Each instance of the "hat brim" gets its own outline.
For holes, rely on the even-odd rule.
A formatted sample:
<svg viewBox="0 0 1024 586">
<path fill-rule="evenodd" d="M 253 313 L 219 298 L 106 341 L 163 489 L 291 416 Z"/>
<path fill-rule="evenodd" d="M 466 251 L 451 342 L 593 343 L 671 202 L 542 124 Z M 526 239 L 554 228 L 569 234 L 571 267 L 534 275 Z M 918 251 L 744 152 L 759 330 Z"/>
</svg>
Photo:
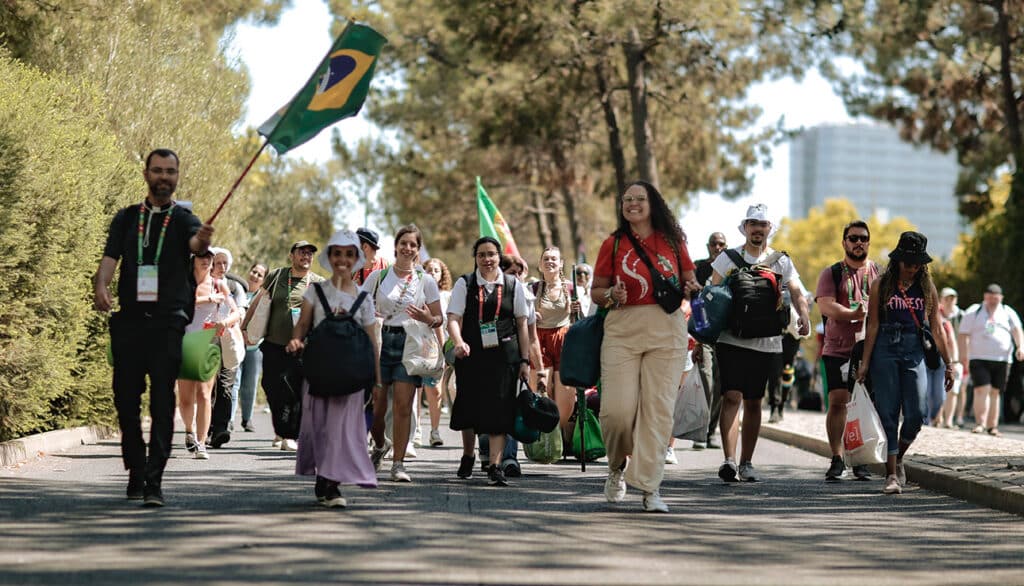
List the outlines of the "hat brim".
<svg viewBox="0 0 1024 586">
<path fill-rule="evenodd" d="M 928 264 L 933 261 L 932 257 L 925 252 L 919 253 L 908 253 L 897 249 L 889 253 L 889 258 L 896 261 L 901 261 L 912 264 Z"/>
<path fill-rule="evenodd" d="M 379 250 L 380 248 L 379 244 L 375 243 L 372 241 L 368 239 L 361 236 L 360 235 L 359 239 L 361 243 L 365 243 L 369 245 L 375 249 L 373 250 Z"/>
<path fill-rule="evenodd" d="M 290 251 L 293 252 L 296 250 L 310 248 L 308 249 L 312 249 L 312 252 L 315 253 L 319 250 L 316 246 L 311 244 L 306 245 L 294 247 Z"/>
</svg>

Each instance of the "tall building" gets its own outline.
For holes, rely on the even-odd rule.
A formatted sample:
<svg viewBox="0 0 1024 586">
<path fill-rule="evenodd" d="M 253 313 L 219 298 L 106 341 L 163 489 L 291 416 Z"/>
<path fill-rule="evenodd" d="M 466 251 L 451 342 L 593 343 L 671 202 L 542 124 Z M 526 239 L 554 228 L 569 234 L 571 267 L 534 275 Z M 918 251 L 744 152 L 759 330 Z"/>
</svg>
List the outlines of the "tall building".
<svg viewBox="0 0 1024 586">
<path fill-rule="evenodd" d="M 954 193 L 958 170 L 955 154 L 942 154 L 925 147 L 917 147 L 901 140 L 893 127 L 867 124 L 830 124 L 807 129 L 790 143 L 790 215 L 795 218 L 805 218 L 812 207 L 820 207 L 827 198 L 847 198 L 866 219 L 876 212 L 883 221 L 899 216 L 904 216 L 929 238 L 929 250 L 933 256 L 949 257 L 962 230 L 963 222 L 957 211 L 957 204 Z"/>
</svg>

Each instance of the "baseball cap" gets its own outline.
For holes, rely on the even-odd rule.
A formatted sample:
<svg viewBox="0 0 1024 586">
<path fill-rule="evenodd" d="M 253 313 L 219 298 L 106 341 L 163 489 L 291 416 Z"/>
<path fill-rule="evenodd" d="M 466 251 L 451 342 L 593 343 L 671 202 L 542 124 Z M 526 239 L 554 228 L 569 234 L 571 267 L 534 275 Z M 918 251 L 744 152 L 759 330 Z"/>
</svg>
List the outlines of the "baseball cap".
<svg viewBox="0 0 1024 586">
<path fill-rule="evenodd" d="M 379 236 L 377 232 L 367 228 L 363 227 L 357 229 L 356 233 L 360 240 L 372 246 L 375 250 L 380 248 L 379 243 Z"/>
<path fill-rule="evenodd" d="M 989 293 L 1001 295 L 1004 294 L 999 284 L 992 283 L 987 286 L 984 293 Z"/>
<path fill-rule="evenodd" d="M 301 240 L 294 243 L 291 247 L 290 252 L 294 252 L 296 249 L 303 248 L 312 248 L 313 252 L 315 252 L 319 249 L 316 246 L 305 240 Z"/>
<path fill-rule="evenodd" d="M 944 287 L 940 293 L 940 298 L 950 297 L 948 296 L 958 297 L 958 294 L 956 290 L 950 287 Z"/>
</svg>

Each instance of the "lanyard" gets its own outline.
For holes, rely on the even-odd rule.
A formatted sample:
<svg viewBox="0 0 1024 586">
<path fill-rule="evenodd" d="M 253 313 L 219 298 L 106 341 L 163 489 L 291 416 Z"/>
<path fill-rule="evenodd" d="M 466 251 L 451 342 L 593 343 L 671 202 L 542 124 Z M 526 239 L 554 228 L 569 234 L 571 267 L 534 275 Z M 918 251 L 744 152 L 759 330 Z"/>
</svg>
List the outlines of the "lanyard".
<svg viewBox="0 0 1024 586">
<path fill-rule="evenodd" d="M 850 271 L 848 267 L 844 261 L 843 266 L 843 270 L 847 277 L 848 283 L 848 307 L 853 307 L 854 297 L 853 293 L 856 289 L 855 283 L 853 278 L 855 273 Z M 864 275 L 861 279 L 861 289 L 860 302 L 868 296 L 867 280 L 867 268 Z"/>
<path fill-rule="evenodd" d="M 483 308 L 485 296 L 485 290 L 484 286 L 479 286 L 478 293 L 478 319 L 479 323 L 483 324 Z M 493 321 L 497 321 L 501 307 L 503 291 L 503 284 L 497 284 L 497 303 L 494 315 Z"/>
<path fill-rule="evenodd" d="M 144 219 L 146 209 L 145 202 L 140 205 L 138 219 L 137 260 L 138 265 L 143 265 L 143 245 L 144 238 L 148 246 L 148 223 Z M 149 220 L 151 220 L 154 213 L 166 213 L 162 225 L 157 245 L 153 264 L 158 266 L 168 225 L 170 223 L 172 215 L 171 211 L 174 205 L 173 201 L 168 208 L 162 212 L 150 212 Z"/>
</svg>

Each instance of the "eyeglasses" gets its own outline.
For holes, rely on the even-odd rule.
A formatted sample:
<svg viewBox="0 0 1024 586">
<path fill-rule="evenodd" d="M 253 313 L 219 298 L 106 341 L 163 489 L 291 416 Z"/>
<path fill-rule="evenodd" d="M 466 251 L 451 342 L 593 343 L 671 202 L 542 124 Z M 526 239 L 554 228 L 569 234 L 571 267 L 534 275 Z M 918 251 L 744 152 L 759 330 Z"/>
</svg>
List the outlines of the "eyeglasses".
<svg viewBox="0 0 1024 586">
<path fill-rule="evenodd" d="M 301 248 L 303 249 L 298 249 L 293 253 L 297 256 L 314 256 L 314 251 L 307 248 Z"/>
<path fill-rule="evenodd" d="M 631 196 L 627 195 L 622 197 L 621 199 L 623 203 L 645 202 L 649 199 L 646 195 L 640 196 Z"/>
<path fill-rule="evenodd" d="M 847 235 L 846 240 L 852 243 L 856 243 L 860 242 L 865 243 L 869 243 L 870 237 L 866 235 Z"/>
</svg>

